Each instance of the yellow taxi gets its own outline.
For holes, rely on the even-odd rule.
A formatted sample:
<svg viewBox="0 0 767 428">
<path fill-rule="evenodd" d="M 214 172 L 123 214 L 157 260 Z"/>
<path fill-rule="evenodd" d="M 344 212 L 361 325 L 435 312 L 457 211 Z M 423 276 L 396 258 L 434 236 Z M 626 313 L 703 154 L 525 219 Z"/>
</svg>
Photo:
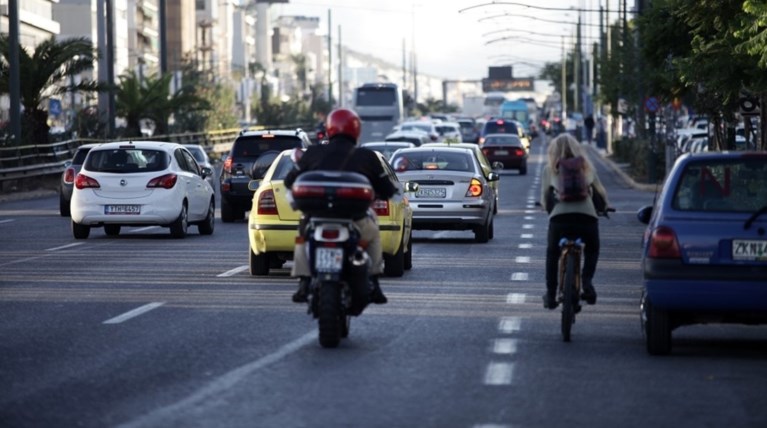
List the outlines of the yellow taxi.
<svg viewBox="0 0 767 428">
<path fill-rule="evenodd" d="M 287 191 L 283 180 L 294 166 L 291 156 L 293 148 L 279 153 L 262 176 L 254 171 L 254 179 L 249 183 L 249 187 L 254 193 L 248 221 L 249 251 L 249 266 L 251 275 L 268 275 L 270 269 L 282 267 L 286 261 L 292 260 L 298 225 L 302 213 L 291 207 L 287 197 Z M 382 154 L 375 152 L 393 184 L 399 189 L 399 193 L 388 200 L 375 200 L 373 207 L 378 217 L 384 260 L 384 275 L 389 276 L 402 276 L 404 271 L 412 268 L 412 210 L 406 195 L 408 186 L 401 183 Z"/>
</svg>

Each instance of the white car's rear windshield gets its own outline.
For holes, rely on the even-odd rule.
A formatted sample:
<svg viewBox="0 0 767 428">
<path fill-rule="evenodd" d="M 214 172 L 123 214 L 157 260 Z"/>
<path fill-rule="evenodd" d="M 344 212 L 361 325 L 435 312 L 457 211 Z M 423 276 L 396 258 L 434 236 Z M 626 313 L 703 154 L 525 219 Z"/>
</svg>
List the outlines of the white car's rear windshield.
<svg viewBox="0 0 767 428">
<path fill-rule="evenodd" d="M 85 168 L 89 171 L 100 172 L 125 173 L 161 171 L 167 169 L 169 162 L 169 157 L 166 152 L 158 150 L 133 148 L 135 149 L 124 149 L 97 150 L 91 150 L 86 160 Z"/>
</svg>

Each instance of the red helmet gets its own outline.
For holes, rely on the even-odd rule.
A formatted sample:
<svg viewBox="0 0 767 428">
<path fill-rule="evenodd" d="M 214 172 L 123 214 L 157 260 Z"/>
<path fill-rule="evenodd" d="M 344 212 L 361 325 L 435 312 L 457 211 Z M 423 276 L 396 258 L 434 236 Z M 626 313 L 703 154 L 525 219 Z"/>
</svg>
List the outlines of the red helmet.
<svg viewBox="0 0 767 428">
<path fill-rule="evenodd" d="M 352 110 L 342 108 L 334 110 L 328 114 L 326 121 L 326 130 L 328 139 L 333 138 L 334 136 L 342 134 L 354 139 L 355 143 L 358 139 L 361 131 L 361 121 L 358 115 Z"/>
</svg>

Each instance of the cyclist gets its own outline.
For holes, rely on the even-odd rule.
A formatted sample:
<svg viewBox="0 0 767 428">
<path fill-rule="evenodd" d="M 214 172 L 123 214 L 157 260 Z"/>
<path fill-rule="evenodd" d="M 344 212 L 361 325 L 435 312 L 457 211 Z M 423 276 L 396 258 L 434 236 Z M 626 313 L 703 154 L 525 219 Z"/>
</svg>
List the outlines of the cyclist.
<svg viewBox="0 0 767 428">
<path fill-rule="evenodd" d="M 583 174 L 591 192 L 598 191 L 607 203 L 607 193 L 599 178 L 595 169 L 584 155 L 580 143 L 570 134 L 564 133 L 551 140 L 548 150 L 548 159 L 542 174 L 541 204 L 549 214 L 549 223 L 546 256 L 546 293 L 543 298 L 545 308 L 554 309 L 558 306 L 557 297 L 559 242 L 562 237 L 581 238 L 585 245 L 583 270 L 581 275 L 582 297 L 588 304 L 596 304 L 597 295 L 592 280 L 595 273 L 599 255 L 600 245 L 598 223 L 598 215 L 591 198 L 575 201 L 558 201 L 554 191 L 558 178 L 558 164 L 561 159 L 581 157 L 583 161 Z"/>
<path fill-rule="evenodd" d="M 397 188 L 390 181 L 378 158 L 373 151 L 360 147 L 356 147 L 361 128 L 361 120 L 354 111 L 342 108 L 334 110 L 327 116 L 326 124 L 328 144 L 310 146 L 300 159 L 296 167 L 286 176 L 284 183 L 289 190 L 297 177 L 304 171 L 317 170 L 340 170 L 360 173 L 368 178 L 378 198 L 389 199 L 397 192 Z M 378 222 L 373 210 L 369 209 L 366 216 L 355 220 L 362 239 L 368 242 L 367 252 L 371 259 L 371 271 L 369 272 L 373 286 L 371 297 L 372 303 L 383 304 L 387 302 L 378 282 L 378 276 L 383 272 L 383 259 Z M 307 302 L 311 275 L 304 244 L 296 244 L 294 251 L 294 261 L 292 275 L 299 277 L 299 287 L 292 299 L 295 303 Z M 303 217 L 299 229 L 301 234 L 307 221 Z"/>
</svg>

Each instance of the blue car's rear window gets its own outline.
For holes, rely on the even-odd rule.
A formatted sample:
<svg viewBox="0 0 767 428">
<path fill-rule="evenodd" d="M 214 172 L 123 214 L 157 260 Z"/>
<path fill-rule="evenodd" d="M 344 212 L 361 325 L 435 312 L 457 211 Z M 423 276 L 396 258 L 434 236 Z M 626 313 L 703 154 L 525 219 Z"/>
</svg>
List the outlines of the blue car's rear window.
<svg viewBox="0 0 767 428">
<path fill-rule="evenodd" d="M 682 172 L 672 200 L 672 207 L 677 210 L 688 211 L 715 212 L 754 212 L 767 204 L 767 163 L 762 159 L 741 158 L 736 160 L 692 162 L 686 166 Z"/>
</svg>

